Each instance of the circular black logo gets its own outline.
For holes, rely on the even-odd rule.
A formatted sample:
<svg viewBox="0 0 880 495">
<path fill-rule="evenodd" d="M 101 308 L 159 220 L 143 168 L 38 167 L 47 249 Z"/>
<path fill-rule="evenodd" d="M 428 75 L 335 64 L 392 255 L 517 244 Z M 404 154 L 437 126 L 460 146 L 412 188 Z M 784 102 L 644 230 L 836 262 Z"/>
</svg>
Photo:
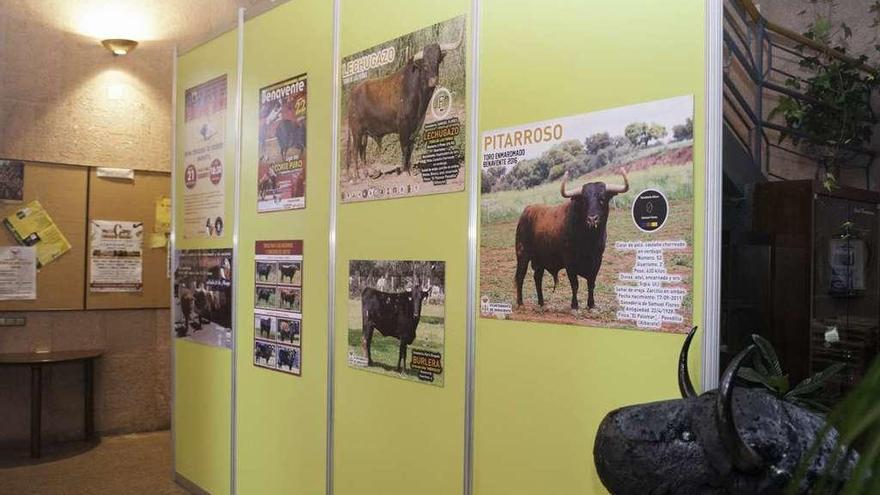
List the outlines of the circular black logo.
<svg viewBox="0 0 880 495">
<path fill-rule="evenodd" d="M 645 232 L 652 232 L 661 228 L 664 224 L 667 218 L 668 212 L 668 203 L 665 197 L 660 191 L 649 189 L 641 192 L 633 202 L 632 207 L 632 211 L 633 221 L 639 229 Z"/>
</svg>

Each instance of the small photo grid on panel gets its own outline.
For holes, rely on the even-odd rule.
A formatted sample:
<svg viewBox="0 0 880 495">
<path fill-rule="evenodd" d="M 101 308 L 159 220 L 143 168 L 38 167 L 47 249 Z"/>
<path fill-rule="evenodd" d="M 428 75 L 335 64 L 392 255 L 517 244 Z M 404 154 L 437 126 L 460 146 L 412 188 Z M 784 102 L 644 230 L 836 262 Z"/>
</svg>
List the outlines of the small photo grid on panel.
<svg viewBox="0 0 880 495">
<path fill-rule="evenodd" d="M 281 240 L 279 241 L 257 241 L 255 247 L 254 303 L 254 365 L 260 367 L 298 376 L 302 373 L 302 350 L 303 242 L 299 240 Z"/>
</svg>

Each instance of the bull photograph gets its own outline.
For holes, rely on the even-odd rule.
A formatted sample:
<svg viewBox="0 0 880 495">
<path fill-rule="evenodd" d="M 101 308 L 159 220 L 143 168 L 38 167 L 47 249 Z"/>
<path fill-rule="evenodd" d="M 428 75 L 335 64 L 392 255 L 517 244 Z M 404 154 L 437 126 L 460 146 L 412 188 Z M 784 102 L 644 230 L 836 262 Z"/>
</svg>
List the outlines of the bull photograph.
<svg viewBox="0 0 880 495">
<path fill-rule="evenodd" d="M 351 260 L 349 268 L 348 330 L 348 366 L 381 374 L 443 386 L 444 380 L 445 310 L 445 261 Z"/>
<path fill-rule="evenodd" d="M 305 202 L 307 84 L 306 75 L 303 74 L 260 89 L 259 123 L 259 157 L 257 171 L 258 213 L 304 208 Z"/>
<path fill-rule="evenodd" d="M 690 327 L 692 310 L 693 252 L 693 98 L 684 96 L 489 131 L 482 136 L 480 271 L 480 304 L 482 317 L 557 323 L 596 327 L 629 328 L 685 334 Z"/>
<path fill-rule="evenodd" d="M 254 334 L 255 356 L 254 365 L 299 376 L 301 372 L 302 334 L 303 254 L 303 240 L 260 240 L 255 243 L 255 254 L 254 267 L 255 273 L 254 296 Z M 267 349 L 266 345 L 273 345 L 275 360 L 270 363 L 258 359 L 261 349 Z"/>
<path fill-rule="evenodd" d="M 221 249 L 219 250 L 192 250 L 178 251 L 173 285 L 174 303 L 174 323 L 175 336 L 211 346 L 232 348 L 232 249 Z"/>
<path fill-rule="evenodd" d="M 466 16 L 459 16 L 419 30 L 343 58 L 340 124 L 339 130 L 340 170 L 339 176 L 342 201 L 349 202 L 423 195 L 464 190 L 466 129 Z"/>
<path fill-rule="evenodd" d="M 266 308 L 271 309 L 278 308 L 280 300 L 279 291 L 276 287 L 258 285 L 255 289 L 255 307 L 260 308 Z"/>
</svg>

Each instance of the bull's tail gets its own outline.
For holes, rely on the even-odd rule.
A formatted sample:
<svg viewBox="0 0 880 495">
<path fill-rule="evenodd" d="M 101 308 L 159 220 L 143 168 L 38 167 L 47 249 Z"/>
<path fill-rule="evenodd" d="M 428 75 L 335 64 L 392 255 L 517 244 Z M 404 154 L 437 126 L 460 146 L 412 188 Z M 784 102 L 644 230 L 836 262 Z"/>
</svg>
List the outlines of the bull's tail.
<svg viewBox="0 0 880 495">
<path fill-rule="evenodd" d="M 554 282 L 553 291 L 555 294 L 555 291 L 558 285 L 558 271 L 554 272 L 552 272 L 551 271 Z"/>
</svg>

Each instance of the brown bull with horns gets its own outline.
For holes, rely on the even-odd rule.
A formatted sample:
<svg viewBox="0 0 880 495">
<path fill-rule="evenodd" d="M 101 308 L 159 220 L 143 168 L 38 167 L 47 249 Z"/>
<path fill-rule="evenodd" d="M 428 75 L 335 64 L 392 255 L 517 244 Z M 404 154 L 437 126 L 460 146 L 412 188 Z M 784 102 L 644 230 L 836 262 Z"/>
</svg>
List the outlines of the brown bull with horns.
<svg viewBox="0 0 880 495">
<path fill-rule="evenodd" d="M 381 151 L 381 139 L 388 134 L 397 134 L 400 142 L 402 161 L 401 168 L 396 169 L 398 173 L 411 170 L 411 157 L 415 139 L 424 121 L 425 113 L 439 80 L 439 67 L 447 52 L 458 48 L 463 38 L 463 31 L 455 43 L 430 43 L 406 61 L 401 69 L 385 77 L 360 82 L 352 88 L 349 98 L 348 109 L 349 140 L 347 150 L 347 168 L 351 169 L 352 151 L 355 151 L 355 175 L 360 178 L 360 164 L 366 165 L 367 138 L 372 137 Z"/>
<path fill-rule="evenodd" d="M 606 184 L 602 182 L 592 182 L 584 184 L 579 191 L 570 192 L 565 189 L 569 178 L 568 171 L 561 182 L 560 195 L 570 201 L 556 205 L 529 205 L 524 209 L 517 226 L 515 243 L 517 262 L 515 281 L 518 305 L 523 305 L 522 286 L 530 262 L 534 273 L 534 278 L 539 306 L 544 306 L 542 279 L 545 270 L 551 273 L 557 283 L 559 270 L 565 269 L 571 285 L 571 309 L 577 309 L 578 276 L 585 277 L 588 285 L 588 308 L 594 308 L 594 291 L 606 244 L 609 203 L 614 196 L 629 191 L 629 185 L 626 173 L 622 168 L 619 172 L 623 179 L 624 185 Z"/>
</svg>

